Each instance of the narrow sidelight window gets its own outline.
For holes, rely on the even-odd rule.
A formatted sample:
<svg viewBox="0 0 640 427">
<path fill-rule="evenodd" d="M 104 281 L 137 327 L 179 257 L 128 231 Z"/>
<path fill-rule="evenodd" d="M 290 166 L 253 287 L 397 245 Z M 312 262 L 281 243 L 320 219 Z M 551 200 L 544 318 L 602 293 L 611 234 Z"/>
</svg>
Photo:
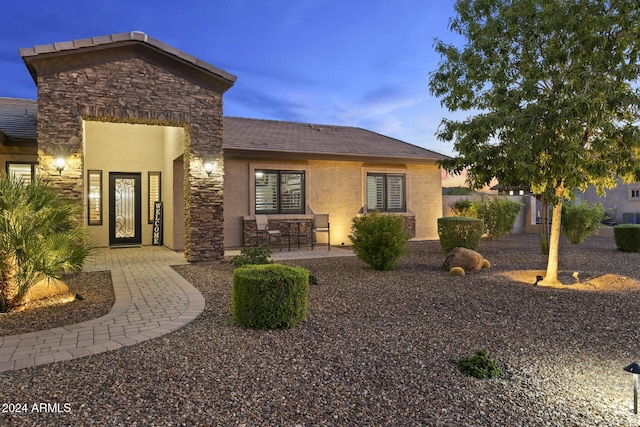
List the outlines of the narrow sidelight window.
<svg viewBox="0 0 640 427">
<path fill-rule="evenodd" d="M 161 201 L 161 172 L 148 172 L 148 195 L 149 199 L 148 210 L 148 223 L 152 224 L 154 220 L 154 212 L 155 202 Z"/>
<path fill-rule="evenodd" d="M 102 170 L 88 170 L 88 225 L 102 225 Z"/>
</svg>

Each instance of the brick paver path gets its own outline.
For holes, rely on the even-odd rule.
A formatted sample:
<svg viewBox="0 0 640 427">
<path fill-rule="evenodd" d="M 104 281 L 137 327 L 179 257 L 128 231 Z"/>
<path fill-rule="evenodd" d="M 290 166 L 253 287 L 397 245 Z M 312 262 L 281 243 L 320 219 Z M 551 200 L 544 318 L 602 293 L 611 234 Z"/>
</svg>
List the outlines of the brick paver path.
<svg viewBox="0 0 640 427">
<path fill-rule="evenodd" d="M 169 266 L 186 263 L 183 255 L 162 247 L 149 246 L 140 248 L 98 249 L 85 266 L 84 271 L 110 270 L 115 294 L 115 303 L 110 313 L 100 318 L 80 323 L 43 331 L 0 337 L 0 372 L 78 358 L 134 344 L 172 332 L 186 325 L 201 314 L 205 305 L 204 297 L 190 284 Z"/>
</svg>

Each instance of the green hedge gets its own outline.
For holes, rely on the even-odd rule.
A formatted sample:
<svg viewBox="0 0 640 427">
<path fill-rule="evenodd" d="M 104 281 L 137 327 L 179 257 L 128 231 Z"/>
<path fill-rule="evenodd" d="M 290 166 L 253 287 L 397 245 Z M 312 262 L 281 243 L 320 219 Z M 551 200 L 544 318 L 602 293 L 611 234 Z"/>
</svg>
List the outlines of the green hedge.
<svg viewBox="0 0 640 427">
<path fill-rule="evenodd" d="M 618 250 L 628 252 L 640 252 L 640 224 L 620 224 L 613 227 L 615 242 L 617 246 Z"/>
<path fill-rule="evenodd" d="M 278 264 L 265 264 L 261 265 L 246 265 L 235 269 L 233 275 L 232 304 L 232 318 L 239 324 L 243 326 L 260 329 L 289 328 L 294 326 L 307 316 L 309 280 L 309 273 L 306 269 L 299 267 L 290 267 Z"/>
<path fill-rule="evenodd" d="M 437 220 L 439 238 L 441 246 L 446 254 L 456 247 L 462 247 L 474 250 L 478 249 L 484 230 L 484 221 L 480 219 L 465 217 L 445 217 Z"/>
</svg>

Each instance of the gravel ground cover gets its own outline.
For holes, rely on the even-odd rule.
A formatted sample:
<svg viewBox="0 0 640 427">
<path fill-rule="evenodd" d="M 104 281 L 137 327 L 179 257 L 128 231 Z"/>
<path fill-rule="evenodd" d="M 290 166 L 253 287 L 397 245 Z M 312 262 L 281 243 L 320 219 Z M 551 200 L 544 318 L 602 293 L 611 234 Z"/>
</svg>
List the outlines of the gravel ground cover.
<svg viewBox="0 0 640 427">
<path fill-rule="evenodd" d="M 15 311 L 8 313 L 0 313 L 0 336 L 20 334 L 82 322 L 103 316 L 109 313 L 115 301 L 110 273 L 106 271 L 99 272 L 82 272 L 62 278 L 69 288 L 69 295 L 74 296 L 78 294 L 84 299 L 80 300 L 76 299 L 69 302 L 59 302 L 63 298 L 56 297 L 48 298 L 41 301 L 36 301 L 24 306 L 22 311 Z"/>
<path fill-rule="evenodd" d="M 505 271 L 545 269 L 546 261 L 539 253 L 537 236 L 519 235 L 481 244 L 480 251 L 492 264 L 492 268 L 453 278 L 440 268 L 444 258 L 437 242 L 411 243 L 396 272 L 373 271 L 355 257 L 288 262 L 308 268 L 321 282 L 310 289 L 309 317 L 292 330 L 258 331 L 233 326 L 229 312 L 232 267 L 227 263 L 180 266 L 175 268 L 205 295 L 205 313 L 183 329 L 154 340 L 94 356 L 0 374 L 0 403 L 27 404 L 27 413 L 0 413 L 0 425 L 115 425 L 328 426 L 362 425 L 376 426 L 640 426 L 640 418 L 632 413 L 632 376 L 621 369 L 640 356 L 638 336 L 640 292 L 634 289 L 614 292 L 539 288 L 507 278 Z M 563 243 L 560 269 L 589 277 L 612 274 L 638 279 L 639 254 L 617 252 L 612 239 L 592 238 L 579 247 Z M 455 362 L 484 347 L 504 370 L 501 378 L 480 380 L 462 375 Z M 33 404 L 49 403 L 53 413 L 33 411 Z"/>
</svg>

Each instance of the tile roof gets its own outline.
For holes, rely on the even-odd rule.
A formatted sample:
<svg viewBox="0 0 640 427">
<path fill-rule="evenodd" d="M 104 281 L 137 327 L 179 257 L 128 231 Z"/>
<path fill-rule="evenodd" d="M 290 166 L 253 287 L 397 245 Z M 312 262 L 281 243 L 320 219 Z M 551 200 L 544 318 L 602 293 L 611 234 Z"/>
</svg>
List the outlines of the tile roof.
<svg viewBox="0 0 640 427">
<path fill-rule="evenodd" d="M 374 159 L 417 160 L 434 160 L 447 158 L 444 155 L 392 138 L 360 128 L 343 126 L 308 124 L 304 123 L 230 117 L 224 117 L 224 149 L 238 152 L 257 153 L 277 153 L 310 157 L 354 157 Z M 36 139 L 37 119 L 37 101 L 24 99 L 0 98 L 0 130 L 11 139 Z"/>
<path fill-rule="evenodd" d="M 36 139 L 37 117 L 37 101 L 33 100 L 10 98 L 0 98 L 0 132 L 4 133 L 10 140 Z"/>
<path fill-rule="evenodd" d="M 132 31 L 127 33 L 118 33 L 109 35 L 41 45 L 37 45 L 33 47 L 19 49 L 19 52 L 25 62 L 29 59 L 38 55 L 53 54 L 71 52 L 75 50 L 94 49 L 114 46 L 119 44 L 142 43 L 178 60 L 188 63 L 215 75 L 233 84 L 237 77 L 229 73 L 195 57 L 149 36 L 145 33 L 140 31 Z M 33 70 L 29 70 L 33 75 Z"/>
<path fill-rule="evenodd" d="M 285 153 L 306 155 L 364 157 L 368 158 L 418 160 L 434 160 L 447 158 L 444 155 L 392 138 L 360 128 L 343 126 L 309 124 L 301 123 L 229 117 L 224 117 L 224 150 L 240 150 L 244 151 Z"/>
</svg>

